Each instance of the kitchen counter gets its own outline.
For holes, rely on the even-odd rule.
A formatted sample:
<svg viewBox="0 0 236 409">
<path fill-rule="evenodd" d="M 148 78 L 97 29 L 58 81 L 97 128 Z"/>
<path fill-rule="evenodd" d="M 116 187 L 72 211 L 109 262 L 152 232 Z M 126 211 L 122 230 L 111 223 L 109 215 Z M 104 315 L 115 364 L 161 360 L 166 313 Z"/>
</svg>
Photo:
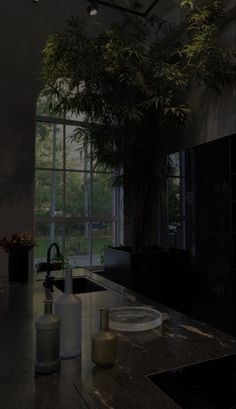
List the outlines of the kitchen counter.
<svg viewBox="0 0 236 409">
<path fill-rule="evenodd" d="M 35 341 L 34 318 L 43 311 L 44 291 L 40 274 L 36 274 L 36 280 L 25 285 L 17 284 L 0 283 L 0 388 L 0 409 L 131 409 L 177 409 L 181 408 L 148 379 L 147 375 L 172 368 L 179 367 L 236 353 L 236 339 L 204 324 L 187 317 L 162 305 L 150 301 L 94 273 L 82 269 L 74 271 L 74 275 L 84 275 L 107 288 L 108 291 L 80 294 L 82 305 L 82 355 L 78 359 L 62 360 L 60 372 L 49 375 L 34 375 Z M 102 369 L 95 366 L 91 360 L 91 335 L 99 330 L 99 308 L 142 304 L 148 304 L 162 312 L 163 322 L 161 326 L 149 331 L 131 333 L 116 331 L 118 339 L 118 359 L 113 368 Z M 62 293 L 56 288 L 53 294 L 54 299 Z"/>
</svg>

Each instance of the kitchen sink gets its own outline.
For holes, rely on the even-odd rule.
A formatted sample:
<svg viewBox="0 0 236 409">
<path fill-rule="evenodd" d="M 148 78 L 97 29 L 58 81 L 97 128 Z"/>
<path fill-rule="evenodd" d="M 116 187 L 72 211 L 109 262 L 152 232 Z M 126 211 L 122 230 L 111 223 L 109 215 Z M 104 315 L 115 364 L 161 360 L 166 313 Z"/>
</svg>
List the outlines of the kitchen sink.
<svg viewBox="0 0 236 409">
<path fill-rule="evenodd" d="M 107 289 L 91 280 L 86 277 L 74 277 L 73 280 L 73 292 L 74 294 L 85 293 L 103 291 L 107 290 Z M 64 278 L 60 279 L 55 279 L 53 283 L 55 287 L 57 287 L 60 291 L 64 292 Z"/>
<path fill-rule="evenodd" d="M 236 409 L 236 354 L 235 354 L 183 367 L 176 368 L 159 373 L 149 375 L 148 378 L 156 385 L 160 388 L 183 409 Z"/>
</svg>

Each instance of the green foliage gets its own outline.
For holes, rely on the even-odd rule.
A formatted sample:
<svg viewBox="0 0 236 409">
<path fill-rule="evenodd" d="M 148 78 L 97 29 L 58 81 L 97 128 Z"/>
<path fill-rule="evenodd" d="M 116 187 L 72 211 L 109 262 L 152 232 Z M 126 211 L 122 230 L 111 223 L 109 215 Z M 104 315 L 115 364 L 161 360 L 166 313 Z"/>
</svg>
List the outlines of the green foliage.
<svg viewBox="0 0 236 409">
<path fill-rule="evenodd" d="M 223 27 L 224 17 L 224 10 L 221 1 L 210 0 L 208 4 L 200 9 L 198 8 L 189 15 L 188 22 L 186 29 L 189 35 L 188 40 L 182 45 L 182 49 L 178 50 L 179 56 L 187 61 L 185 71 L 192 73 L 192 79 L 196 80 L 205 85 L 216 90 L 219 93 L 224 86 L 234 82 L 236 78 L 235 69 L 235 50 L 229 50 L 221 48 L 217 44 L 217 36 Z"/>
<path fill-rule="evenodd" d="M 181 9 L 182 8 L 188 7 L 192 9 L 193 7 L 193 1 L 191 0 L 181 0 L 180 5 Z"/>
<path fill-rule="evenodd" d="M 63 157 L 64 147 L 62 135 L 60 127 L 54 124 L 49 124 L 42 122 L 37 122 L 36 135 L 36 167 L 41 170 L 36 170 L 35 188 L 36 194 L 36 212 L 38 216 L 50 215 L 52 203 L 52 185 L 54 177 L 55 195 L 55 212 L 62 215 L 62 201 L 63 191 L 65 187 L 66 204 L 65 215 L 74 216 L 83 216 L 85 211 L 85 190 L 89 192 L 90 188 L 86 179 L 90 182 L 90 174 L 82 172 L 73 172 L 74 166 L 73 149 L 78 149 L 78 145 L 74 144 L 70 147 L 71 140 L 68 135 L 66 138 L 66 167 L 70 170 L 66 170 L 65 186 L 62 172 L 63 166 Z M 92 210 L 94 215 L 98 216 L 111 215 L 112 192 L 111 187 L 111 174 L 100 174 L 101 169 L 97 168 L 98 172 L 93 174 L 92 186 L 94 207 Z M 80 163 L 76 162 L 77 168 L 84 170 L 84 163 L 82 158 Z M 55 137 L 55 156 L 53 164 L 53 134 Z M 37 107 L 41 108 L 41 100 Z M 69 155 L 72 150 L 72 159 Z"/>
<path fill-rule="evenodd" d="M 201 8 L 195 7 L 191 0 L 181 0 L 180 6 L 184 12 L 184 32 L 181 27 L 169 45 L 162 36 L 169 30 L 168 24 L 160 18 L 147 19 L 145 23 L 140 24 L 141 29 L 139 33 L 134 33 L 114 23 L 108 29 L 104 29 L 97 23 L 80 19 L 73 16 L 68 20 L 66 29 L 62 32 L 50 36 L 43 51 L 42 70 L 42 79 L 45 85 L 45 93 L 55 111 L 59 113 L 65 110 L 78 114 L 85 113 L 85 124 L 74 133 L 73 138 L 85 146 L 91 143 L 93 148 L 92 153 L 98 164 L 110 168 L 122 166 L 126 175 L 133 180 L 134 195 L 138 206 L 135 224 L 144 225 L 145 210 L 150 202 L 151 189 L 149 185 L 162 174 L 166 166 L 165 156 L 166 140 L 170 135 L 174 139 L 180 135 L 191 119 L 191 110 L 186 101 L 193 85 L 208 87 L 220 92 L 225 85 L 235 82 L 234 51 L 223 49 L 218 45 L 217 37 L 223 27 L 224 13 L 221 1 L 210 0 Z M 139 233 L 141 242 L 144 229 L 140 226 Z"/>
<path fill-rule="evenodd" d="M 186 94 L 195 81 L 220 91 L 222 87 L 235 79 L 232 67 L 233 52 L 221 49 L 217 44 L 216 38 L 222 26 L 223 18 L 223 8 L 220 1 L 209 1 L 204 7 L 194 9 L 192 1 L 182 0 L 180 6 L 189 9 L 185 23 L 187 35 L 181 37 L 178 46 L 162 47 L 161 30 L 163 26 L 162 19 L 146 26 L 146 34 L 132 34 L 114 23 L 106 30 L 97 31 L 102 28 L 96 23 L 71 16 L 64 32 L 50 36 L 43 51 L 42 76 L 46 89 L 46 93 L 55 111 L 69 110 L 78 114 L 85 113 L 88 126 L 82 133 L 80 128 L 74 137 L 86 143 L 91 140 L 94 149 L 93 153 L 99 162 L 108 166 L 118 166 L 123 165 L 131 170 L 139 163 L 141 154 L 142 162 L 153 163 L 170 130 L 175 138 L 188 123 L 190 110 L 186 103 Z"/>
<path fill-rule="evenodd" d="M 59 256 L 55 255 L 52 259 L 54 261 L 61 263 L 62 267 L 62 269 L 65 269 L 71 267 L 70 264 L 70 263 L 67 257 L 66 257 L 61 254 Z"/>
</svg>

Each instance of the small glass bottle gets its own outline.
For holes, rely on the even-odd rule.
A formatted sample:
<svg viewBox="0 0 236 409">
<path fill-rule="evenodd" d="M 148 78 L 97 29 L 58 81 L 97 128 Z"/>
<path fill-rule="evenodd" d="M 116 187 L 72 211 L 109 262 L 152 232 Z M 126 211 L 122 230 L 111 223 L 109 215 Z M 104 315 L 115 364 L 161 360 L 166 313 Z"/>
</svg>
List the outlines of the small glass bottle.
<svg viewBox="0 0 236 409">
<path fill-rule="evenodd" d="M 100 308 L 100 331 L 96 334 L 92 336 L 92 360 L 97 366 L 102 367 L 108 367 L 113 366 L 117 357 L 117 341 L 116 337 L 113 333 L 109 331 L 109 310 L 106 308 Z"/>
<path fill-rule="evenodd" d="M 52 300 L 47 298 L 44 302 L 44 314 L 39 316 L 35 318 L 36 340 L 36 350 L 35 371 L 39 373 L 50 373 L 59 370 L 60 366 L 59 344 L 60 340 L 60 318 L 52 313 Z"/>
<path fill-rule="evenodd" d="M 78 356 L 81 352 L 81 336 L 82 314 L 82 310 L 81 301 L 79 297 L 73 294 L 72 277 L 72 269 L 65 269 L 65 285 L 64 294 L 57 298 L 54 303 L 55 309 L 55 313 L 59 316 L 61 320 L 60 339 L 60 354 L 61 358 L 72 358 Z"/>
</svg>

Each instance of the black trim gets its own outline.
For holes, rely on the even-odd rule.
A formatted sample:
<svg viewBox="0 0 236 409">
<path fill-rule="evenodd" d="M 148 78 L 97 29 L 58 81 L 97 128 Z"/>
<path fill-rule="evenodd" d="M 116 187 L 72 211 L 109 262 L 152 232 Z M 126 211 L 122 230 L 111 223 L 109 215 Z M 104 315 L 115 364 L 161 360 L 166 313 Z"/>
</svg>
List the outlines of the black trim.
<svg viewBox="0 0 236 409">
<path fill-rule="evenodd" d="M 128 8 L 114 4 L 110 3 L 106 1 L 100 0 L 95 0 L 94 2 L 95 4 L 99 4 L 112 8 L 125 12 L 136 15 L 142 17 L 146 17 L 147 15 L 153 8 L 158 2 L 160 0 L 154 0 L 148 8 L 143 12 L 137 11 L 130 8 Z M 87 0 L 90 2 L 91 4 L 91 0 Z"/>
</svg>

